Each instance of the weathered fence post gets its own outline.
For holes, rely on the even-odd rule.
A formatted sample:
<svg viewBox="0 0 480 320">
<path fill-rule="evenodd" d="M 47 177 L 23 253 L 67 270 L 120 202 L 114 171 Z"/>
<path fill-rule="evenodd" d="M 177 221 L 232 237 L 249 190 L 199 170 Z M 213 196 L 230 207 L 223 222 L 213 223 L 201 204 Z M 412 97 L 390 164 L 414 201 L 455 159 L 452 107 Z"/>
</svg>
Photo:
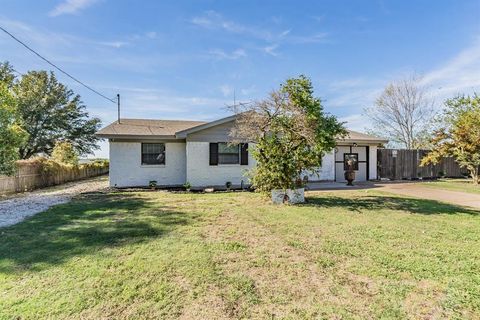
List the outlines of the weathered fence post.
<svg viewBox="0 0 480 320">
<path fill-rule="evenodd" d="M 41 167 L 36 163 L 23 162 L 18 165 L 16 172 L 13 176 L 0 176 L 0 193 L 6 193 L 21 192 L 52 185 L 61 184 L 66 182 L 80 180 L 85 178 L 92 177 L 108 173 L 109 170 L 108 163 L 101 166 L 88 166 L 82 165 L 78 168 L 63 168 L 55 173 L 45 172 L 41 171 Z"/>
</svg>

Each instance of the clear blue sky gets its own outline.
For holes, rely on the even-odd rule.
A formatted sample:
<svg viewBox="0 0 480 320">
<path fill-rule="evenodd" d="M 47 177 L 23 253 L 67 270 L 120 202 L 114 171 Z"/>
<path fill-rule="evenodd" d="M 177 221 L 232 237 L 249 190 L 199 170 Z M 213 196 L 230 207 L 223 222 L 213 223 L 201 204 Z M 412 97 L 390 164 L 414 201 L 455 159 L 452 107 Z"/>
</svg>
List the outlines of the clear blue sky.
<svg viewBox="0 0 480 320">
<path fill-rule="evenodd" d="M 424 76 L 425 84 L 431 87 L 439 105 L 444 97 L 480 90 L 480 0 L 444 1 L 237 1 L 180 1 L 56 0 L 42 1 L 0 0 L 0 24 L 69 72 L 106 95 L 113 97 L 121 93 L 123 117 L 212 120 L 227 115 L 225 105 L 233 103 L 233 89 L 239 101 L 261 99 L 288 77 L 304 74 L 313 79 L 316 95 L 324 100 L 325 110 L 348 122 L 347 127 L 360 130 L 368 126 L 368 119 L 362 115 L 363 108 L 372 105 L 375 98 L 388 82 L 415 72 Z M 9 60 L 18 71 L 52 68 L 1 32 L 0 37 L 0 60 Z M 107 124 L 116 119 L 116 106 L 98 97 L 57 72 L 60 79 L 81 96 L 91 114 L 99 117 Z M 108 156 L 107 144 L 102 142 L 102 149 L 97 155 Z"/>
</svg>

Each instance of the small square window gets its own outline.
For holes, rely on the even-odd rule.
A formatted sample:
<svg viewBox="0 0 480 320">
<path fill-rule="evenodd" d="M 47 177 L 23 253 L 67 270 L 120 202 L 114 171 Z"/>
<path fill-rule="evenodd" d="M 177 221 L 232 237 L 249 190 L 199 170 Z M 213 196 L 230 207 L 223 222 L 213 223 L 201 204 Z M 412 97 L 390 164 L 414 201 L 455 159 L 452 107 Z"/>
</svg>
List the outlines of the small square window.
<svg viewBox="0 0 480 320">
<path fill-rule="evenodd" d="M 164 165 L 165 163 L 165 144 L 163 143 L 142 143 L 142 150 L 141 161 L 142 165 Z"/>
<path fill-rule="evenodd" d="M 350 159 L 353 163 L 353 169 L 357 171 L 359 170 L 358 159 L 358 153 L 344 153 L 344 170 L 348 170 L 348 162 Z"/>
</svg>

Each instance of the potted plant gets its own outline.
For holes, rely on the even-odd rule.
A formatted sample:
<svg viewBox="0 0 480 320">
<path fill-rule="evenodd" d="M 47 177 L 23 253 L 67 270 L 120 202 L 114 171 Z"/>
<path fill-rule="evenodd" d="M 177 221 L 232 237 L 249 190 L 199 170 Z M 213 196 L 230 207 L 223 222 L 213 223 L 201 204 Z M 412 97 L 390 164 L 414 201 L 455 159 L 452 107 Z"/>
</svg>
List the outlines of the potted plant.
<svg viewBox="0 0 480 320">
<path fill-rule="evenodd" d="M 273 189 L 271 192 L 271 196 L 272 202 L 276 204 L 287 203 L 294 204 L 301 203 L 305 203 L 305 187 L 303 184 L 298 182 L 302 179 L 295 181 L 295 188 L 279 189 Z"/>
<path fill-rule="evenodd" d="M 225 184 L 227 191 L 231 191 L 230 190 L 232 186 L 232 182 L 231 181 L 227 181 Z"/>
<path fill-rule="evenodd" d="M 347 181 L 347 185 L 349 186 L 353 186 L 353 182 L 355 179 L 354 163 L 353 160 L 349 159 L 347 162 L 347 169 L 345 172 L 345 178 Z"/>
<path fill-rule="evenodd" d="M 153 180 L 149 181 L 149 187 L 153 190 L 155 190 L 157 186 L 157 182 L 156 180 Z"/>
<path fill-rule="evenodd" d="M 187 181 L 183 186 L 187 192 L 190 192 L 191 188 L 191 183 Z"/>
</svg>

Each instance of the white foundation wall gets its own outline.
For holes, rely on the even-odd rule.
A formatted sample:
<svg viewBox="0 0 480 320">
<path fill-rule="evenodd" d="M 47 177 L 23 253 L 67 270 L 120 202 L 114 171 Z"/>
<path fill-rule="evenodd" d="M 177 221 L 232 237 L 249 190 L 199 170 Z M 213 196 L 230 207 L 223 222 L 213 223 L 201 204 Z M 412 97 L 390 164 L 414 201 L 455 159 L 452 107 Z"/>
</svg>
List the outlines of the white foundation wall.
<svg viewBox="0 0 480 320">
<path fill-rule="evenodd" d="M 249 184 L 249 180 L 245 175 L 246 171 L 254 167 L 255 163 L 250 151 L 248 154 L 248 165 L 223 165 L 209 166 L 209 142 L 205 142 L 187 141 L 186 148 L 187 161 L 186 168 L 186 180 L 194 187 L 221 186 L 225 186 L 226 181 L 229 181 L 236 186 L 240 185 L 243 179 L 244 185 Z M 253 148 L 253 144 L 249 144 L 249 148 Z"/>
<path fill-rule="evenodd" d="M 141 142 L 110 142 L 110 186 L 115 187 L 125 187 L 148 186 L 150 180 L 156 180 L 158 186 L 173 185 L 183 185 L 186 180 L 186 144 L 183 142 L 165 142 L 165 165 L 141 165 Z"/>
<path fill-rule="evenodd" d="M 322 159 L 322 166 L 313 173 L 307 173 L 302 176 L 307 176 L 309 181 L 333 181 L 335 178 L 335 167 L 334 150 L 331 151 L 331 152 L 324 155 Z"/>
</svg>

